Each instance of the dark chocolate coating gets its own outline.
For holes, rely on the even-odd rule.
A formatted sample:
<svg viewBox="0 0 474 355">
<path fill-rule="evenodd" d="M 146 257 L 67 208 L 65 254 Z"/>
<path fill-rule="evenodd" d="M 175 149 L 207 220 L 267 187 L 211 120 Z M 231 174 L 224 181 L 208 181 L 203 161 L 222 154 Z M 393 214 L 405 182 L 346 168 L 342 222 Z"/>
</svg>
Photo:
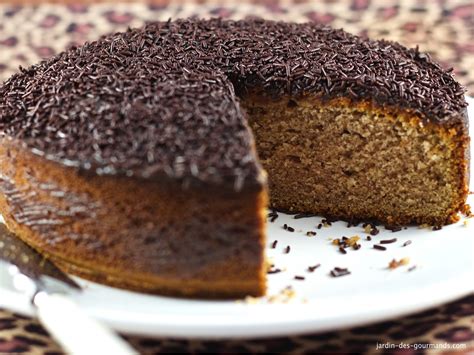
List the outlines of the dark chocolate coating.
<svg viewBox="0 0 474 355">
<path fill-rule="evenodd" d="M 462 118 L 466 104 L 463 89 L 450 74 L 424 54 L 392 42 L 368 40 L 337 30 L 311 23 L 297 24 L 252 19 L 240 21 L 187 19 L 149 24 L 143 28 L 106 36 L 97 41 L 69 50 L 14 75 L 0 87 L 0 134 L 20 141 L 35 153 L 55 161 L 99 174 L 116 174 L 152 179 L 162 176 L 182 180 L 184 184 L 195 182 L 233 186 L 237 190 L 243 186 L 260 184 L 257 159 L 252 149 L 252 139 L 233 89 L 241 96 L 253 90 L 275 97 L 314 94 L 324 98 L 347 97 L 356 100 L 372 100 L 379 104 L 408 110 L 435 124 L 451 123 Z"/>
</svg>

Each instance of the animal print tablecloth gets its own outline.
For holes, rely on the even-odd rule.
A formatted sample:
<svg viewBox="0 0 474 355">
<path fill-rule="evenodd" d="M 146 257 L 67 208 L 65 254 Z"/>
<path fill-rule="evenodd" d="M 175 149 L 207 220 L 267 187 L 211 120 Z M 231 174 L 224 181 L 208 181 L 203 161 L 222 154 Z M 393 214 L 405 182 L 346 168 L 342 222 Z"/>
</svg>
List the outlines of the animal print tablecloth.
<svg viewBox="0 0 474 355">
<path fill-rule="evenodd" d="M 81 4 L 71 1 L 70 5 L 50 4 L 24 5 L 0 3 L 0 82 L 17 70 L 18 66 L 26 66 L 73 45 L 97 38 L 101 34 L 141 25 L 148 21 L 197 15 L 241 18 L 249 15 L 275 19 L 301 21 L 314 21 L 344 28 L 350 32 L 366 36 L 396 40 L 408 46 L 419 45 L 420 49 L 428 52 L 446 67 L 453 67 L 458 80 L 466 87 L 468 94 L 474 95 L 474 3 L 470 0 L 395 1 L 391 0 L 332 0 L 320 1 L 308 0 L 280 1 L 274 0 L 256 1 L 242 0 L 232 3 L 198 1 L 194 3 L 167 4 L 165 0 L 155 0 L 155 4 L 131 3 L 111 3 Z M 231 353 L 242 352 L 259 353 L 278 352 L 309 353 L 372 353 L 379 352 L 402 353 L 474 353 L 474 294 L 455 302 L 412 316 L 348 330 L 294 337 L 239 341 L 202 341 L 127 337 L 134 347 L 143 353 L 191 352 L 196 353 Z M 36 321 L 0 309 L 0 354 L 18 352 L 33 354 L 58 354 L 62 351 Z M 377 344 L 401 344 L 419 344 L 419 350 L 376 349 Z"/>
</svg>

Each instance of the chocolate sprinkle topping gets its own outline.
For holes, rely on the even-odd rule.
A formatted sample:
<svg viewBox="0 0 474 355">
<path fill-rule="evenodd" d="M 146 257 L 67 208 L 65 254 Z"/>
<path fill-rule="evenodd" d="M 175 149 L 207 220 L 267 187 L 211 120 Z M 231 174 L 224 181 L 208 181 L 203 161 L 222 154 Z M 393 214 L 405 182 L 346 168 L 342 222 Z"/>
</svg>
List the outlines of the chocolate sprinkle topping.
<svg viewBox="0 0 474 355">
<path fill-rule="evenodd" d="M 385 251 L 387 248 L 381 245 L 377 245 L 376 243 L 373 247 L 373 248 L 378 250 Z"/>
<path fill-rule="evenodd" d="M 17 73 L 0 86 L 0 134 L 28 147 L 33 153 L 57 162 L 101 175 L 135 176 L 146 179 L 167 178 L 182 181 L 184 185 L 200 183 L 224 185 L 238 191 L 244 186 L 262 186 L 258 164 L 252 150 L 252 140 L 234 90 L 240 98 L 256 88 L 263 95 L 274 97 L 314 94 L 326 99 L 344 96 L 356 101 L 368 100 L 385 107 L 408 110 L 431 122 L 440 124 L 462 119 L 466 105 L 463 88 L 454 80 L 450 72 L 444 70 L 427 55 L 392 42 L 367 40 L 332 28 L 312 23 L 296 24 L 253 19 L 239 21 L 186 19 L 152 23 L 144 27 L 106 36 L 94 42 L 67 51 Z"/>
<path fill-rule="evenodd" d="M 276 248 L 278 241 L 276 240 L 274 240 L 271 245 L 271 248 L 274 249 Z"/>
<path fill-rule="evenodd" d="M 284 252 L 286 254 L 288 254 L 289 253 L 291 249 L 289 245 L 285 247 Z"/>
<path fill-rule="evenodd" d="M 305 280 L 305 278 L 306 277 L 297 275 L 293 277 L 295 278 L 293 279 L 298 280 Z"/>
</svg>

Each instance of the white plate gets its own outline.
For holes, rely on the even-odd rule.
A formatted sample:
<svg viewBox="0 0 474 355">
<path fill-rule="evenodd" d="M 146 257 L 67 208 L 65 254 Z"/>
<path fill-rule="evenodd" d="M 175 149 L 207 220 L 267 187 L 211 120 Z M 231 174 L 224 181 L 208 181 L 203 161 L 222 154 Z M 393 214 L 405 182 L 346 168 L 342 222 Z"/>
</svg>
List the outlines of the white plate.
<svg viewBox="0 0 474 355">
<path fill-rule="evenodd" d="M 462 221 L 438 231 L 414 227 L 395 233 L 380 227 L 380 234 L 372 237 L 372 241 L 361 240 L 361 250 L 350 250 L 344 256 L 327 238 L 357 235 L 366 237 L 362 226 L 347 228 L 344 222 L 336 222 L 330 227 L 317 230 L 318 236 L 306 237 L 305 232 L 315 227 L 322 219 L 318 217 L 298 219 L 279 213 L 280 217 L 268 226 L 268 246 L 275 240 L 279 242 L 275 249 L 268 248 L 268 254 L 278 268 L 285 268 L 284 272 L 269 275 L 269 296 L 249 302 L 190 300 L 146 295 L 112 288 L 80 280 L 85 286 L 84 292 L 70 296 L 87 312 L 115 329 L 126 333 L 156 336 L 211 338 L 225 337 L 230 338 L 271 336 L 323 331 L 375 322 L 422 310 L 461 297 L 474 291 L 473 282 L 474 219 L 468 220 L 467 227 Z M 6 270 L 0 270 L 0 306 L 25 314 L 33 314 L 28 299 L 14 292 L 5 274 Z M 281 301 L 269 302 L 269 297 L 277 295 L 289 284 L 293 287 L 295 294 L 287 303 Z M 390 271 L 387 267 L 391 259 L 410 258 L 410 264 Z M 328 276 L 333 267 L 348 267 L 351 275 L 335 278 Z M 371 248 L 378 240 L 397 238 L 395 243 L 386 245 L 387 251 L 381 251 Z M 322 265 L 312 273 L 306 271 L 307 267 L 318 263 Z M 292 233 L 282 229 L 284 222 L 297 230 Z M 470 117 L 474 117 L 474 100 L 470 99 Z M 295 275 L 305 276 L 305 281 L 294 280 Z M 285 255 L 284 247 L 291 245 L 291 252 Z M 403 247 L 403 242 L 411 240 L 413 244 Z M 472 206 L 474 202 L 471 195 L 469 200 Z M 416 269 L 407 271 L 414 264 Z"/>
</svg>

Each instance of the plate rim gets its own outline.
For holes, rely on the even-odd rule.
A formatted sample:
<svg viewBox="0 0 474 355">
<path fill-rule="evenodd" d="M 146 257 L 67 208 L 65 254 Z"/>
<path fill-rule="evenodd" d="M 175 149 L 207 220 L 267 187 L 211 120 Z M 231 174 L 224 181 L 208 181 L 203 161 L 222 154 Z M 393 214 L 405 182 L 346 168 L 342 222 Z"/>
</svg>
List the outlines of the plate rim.
<svg viewBox="0 0 474 355">
<path fill-rule="evenodd" d="M 285 317 L 257 322 L 249 324 L 242 316 L 237 323 L 235 318 L 230 322 L 225 314 L 209 316 L 205 324 L 197 316 L 190 317 L 183 323 L 183 315 L 169 314 L 158 321 L 142 315 L 140 320 L 128 318 L 119 316 L 120 311 L 104 308 L 92 307 L 83 309 L 88 315 L 102 322 L 116 331 L 123 334 L 156 337 L 172 337 L 178 339 L 207 339 L 211 340 L 228 339 L 253 339 L 310 334 L 362 326 L 421 312 L 464 297 L 474 292 L 474 286 L 468 282 L 472 277 L 472 268 L 467 270 L 456 278 L 435 283 L 421 291 L 415 288 L 402 296 L 415 301 L 405 303 L 401 307 L 399 302 L 392 310 L 387 309 L 387 305 L 394 301 L 400 294 L 393 294 L 390 299 L 384 298 L 383 302 L 374 302 L 370 300 L 371 308 L 368 315 L 366 305 L 357 303 L 364 295 L 359 295 L 353 305 L 357 308 L 367 311 L 341 315 L 327 319 L 321 317 L 321 307 L 330 306 L 324 303 L 318 308 L 318 300 L 313 300 L 306 303 L 287 303 L 259 304 L 257 309 L 254 304 L 242 303 L 244 313 L 257 311 L 262 316 L 268 316 L 277 312 L 285 312 Z M 35 317 L 35 312 L 28 302 L 26 307 L 14 307 L 19 297 L 18 293 L 7 290 L 1 294 L 7 295 L 0 300 L 0 308 L 4 308 L 23 315 Z M 318 316 L 306 316 L 310 312 Z M 100 287 L 114 289 L 107 286 L 99 285 Z M 82 281 L 88 284 L 95 284 L 88 281 Z M 441 295 L 433 299 L 432 295 Z M 333 303 L 341 301 L 337 298 Z M 120 292 L 132 292 L 124 290 Z"/>
</svg>

